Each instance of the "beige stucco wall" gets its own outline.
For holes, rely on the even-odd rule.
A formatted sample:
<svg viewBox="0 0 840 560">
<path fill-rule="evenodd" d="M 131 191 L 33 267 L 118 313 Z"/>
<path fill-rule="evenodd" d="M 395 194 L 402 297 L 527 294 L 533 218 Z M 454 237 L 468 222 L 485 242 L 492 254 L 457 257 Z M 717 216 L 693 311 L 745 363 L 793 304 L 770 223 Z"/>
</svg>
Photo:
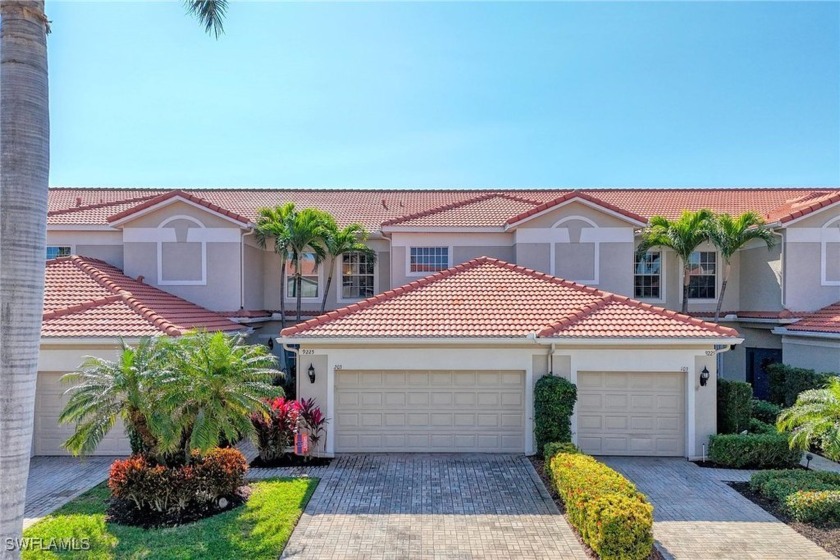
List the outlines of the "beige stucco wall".
<svg viewBox="0 0 840 560">
<path fill-rule="evenodd" d="M 787 308 L 796 311 L 814 311 L 831 304 L 840 301 L 840 286 L 822 285 L 820 268 L 821 264 L 821 245 L 817 243 L 809 243 L 791 242 L 785 241 L 785 303 Z"/>
<path fill-rule="evenodd" d="M 721 376 L 726 379 L 738 381 L 746 381 L 746 348 L 771 349 L 782 349 L 781 336 L 772 333 L 775 324 L 746 323 L 723 323 L 725 325 L 736 329 L 745 340 L 742 344 L 737 345 L 734 349 L 724 353 L 722 357 L 722 367 Z"/>
<path fill-rule="evenodd" d="M 519 243 L 514 246 L 515 250 L 515 263 L 522 266 L 535 270 L 546 272 L 550 271 L 550 245 L 546 243 Z"/>
<path fill-rule="evenodd" d="M 122 270 L 124 265 L 123 245 L 85 245 L 79 244 L 75 246 L 74 253 L 78 255 L 95 258 L 106 262 Z"/>
<path fill-rule="evenodd" d="M 264 282 L 265 278 L 263 250 L 255 245 L 252 241 L 246 241 L 244 248 L 244 308 L 247 310 L 259 310 L 263 309 L 264 297 Z"/>
<path fill-rule="evenodd" d="M 840 340 L 831 340 L 786 336 L 782 340 L 784 363 L 792 366 L 813 369 L 820 372 L 830 372 L 840 374 Z"/>
<path fill-rule="evenodd" d="M 61 230 L 47 229 L 47 246 L 70 246 L 72 253 L 99 259 L 122 269 L 123 265 L 123 243 L 122 232 L 116 229 L 95 231 L 79 230 Z"/>
<path fill-rule="evenodd" d="M 783 308 L 781 302 L 782 246 L 779 242 L 774 248 L 769 250 L 764 246 L 744 249 L 739 252 L 740 263 L 739 268 L 739 285 L 740 310 L 753 311 L 779 311 Z"/>
</svg>

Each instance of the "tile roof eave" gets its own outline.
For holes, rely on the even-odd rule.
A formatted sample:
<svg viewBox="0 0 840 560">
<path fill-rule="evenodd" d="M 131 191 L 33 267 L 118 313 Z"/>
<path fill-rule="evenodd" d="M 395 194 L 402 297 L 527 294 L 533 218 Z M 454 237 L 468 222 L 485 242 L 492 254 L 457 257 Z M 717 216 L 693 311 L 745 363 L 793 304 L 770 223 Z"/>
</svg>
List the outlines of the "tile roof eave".
<svg viewBox="0 0 840 560">
<path fill-rule="evenodd" d="M 247 218 L 236 213 L 223 208 L 206 200 L 188 193 L 180 189 L 176 189 L 146 200 L 137 205 L 118 213 L 112 215 L 107 218 L 109 224 L 116 227 L 128 221 L 136 214 L 142 214 L 148 211 L 153 211 L 156 207 L 168 204 L 178 199 L 201 207 L 214 213 L 219 215 L 224 218 L 238 223 L 243 227 L 248 227 L 252 225 L 251 221 Z"/>
<path fill-rule="evenodd" d="M 521 213 L 506 220 L 505 225 L 506 229 L 514 228 L 524 222 L 551 211 L 559 206 L 567 204 L 577 200 L 582 202 L 588 206 L 598 207 L 603 211 L 605 210 L 621 219 L 632 222 L 640 227 L 644 226 L 648 223 L 648 219 L 633 212 L 625 210 L 579 190 L 576 190 L 541 204 L 525 212 Z"/>
</svg>

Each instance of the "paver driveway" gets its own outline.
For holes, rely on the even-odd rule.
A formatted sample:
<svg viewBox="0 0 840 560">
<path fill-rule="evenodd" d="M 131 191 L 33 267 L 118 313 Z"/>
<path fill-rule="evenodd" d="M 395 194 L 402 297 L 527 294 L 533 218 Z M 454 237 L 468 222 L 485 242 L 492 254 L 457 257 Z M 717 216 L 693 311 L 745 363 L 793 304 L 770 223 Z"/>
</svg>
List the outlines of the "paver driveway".
<svg viewBox="0 0 840 560">
<path fill-rule="evenodd" d="M 307 507 L 286 548 L 283 557 L 307 559 L 340 558 L 396 559 L 419 558 L 550 558 L 554 559 L 587 558 L 581 546 L 543 486 L 526 457 L 513 455 L 407 454 L 341 455 L 321 474 L 323 478 Z"/>
<path fill-rule="evenodd" d="M 600 459 L 632 480 L 654 505 L 654 535 L 660 549 L 667 558 L 692 559 L 821 560 L 835 557 L 807 539 L 728 486 L 724 481 L 748 481 L 752 471 L 701 468 L 683 459 L 605 457 Z"/>
</svg>

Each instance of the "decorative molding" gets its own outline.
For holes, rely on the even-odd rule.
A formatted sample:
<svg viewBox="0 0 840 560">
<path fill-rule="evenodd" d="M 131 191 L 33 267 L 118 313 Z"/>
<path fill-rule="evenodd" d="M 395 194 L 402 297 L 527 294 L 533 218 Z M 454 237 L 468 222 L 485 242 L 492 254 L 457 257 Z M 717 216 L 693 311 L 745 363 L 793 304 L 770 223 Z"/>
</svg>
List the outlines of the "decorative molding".
<svg viewBox="0 0 840 560">
<path fill-rule="evenodd" d="M 178 220 L 185 220 L 193 223 L 202 229 L 206 229 L 203 223 L 197 219 L 193 217 L 185 215 L 175 215 L 165 220 L 159 224 L 157 228 L 135 228 L 138 229 L 155 229 L 159 231 L 153 235 L 157 236 L 157 267 L 158 285 L 165 286 L 207 286 L 207 264 L 206 241 L 198 241 L 201 245 L 201 279 L 197 280 L 164 280 L 163 275 L 163 243 L 177 243 L 176 233 L 174 228 L 166 227 L 168 223 Z M 188 228 L 187 233 L 187 242 L 195 242 L 190 240 L 190 229 L 197 229 L 195 228 Z"/>
</svg>

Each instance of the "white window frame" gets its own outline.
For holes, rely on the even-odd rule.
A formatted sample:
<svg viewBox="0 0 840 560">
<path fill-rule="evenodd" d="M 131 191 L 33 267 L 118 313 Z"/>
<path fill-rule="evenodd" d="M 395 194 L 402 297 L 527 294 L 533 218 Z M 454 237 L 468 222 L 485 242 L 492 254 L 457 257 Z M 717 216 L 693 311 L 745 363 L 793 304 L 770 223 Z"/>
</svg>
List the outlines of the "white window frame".
<svg viewBox="0 0 840 560">
<path fill-rule="evenodd" d="M 423 271 L 415 272 L 411 270 L 411 251 L 414 249 L 447 249 L 447 261 L 446 265 L 442 270 L 452 267 L 453 257 L 453 245 L 430 245 L 426 246 L 416 245 L 406 247 L 405 265 L 406 277 L 425 277 L 440 271 Z"/>
<path fill-rule="evenodd" d="M 71 244 L 49 244 L 46 246 L 46 250 L 49 250 L 50 247 L 62 248 L 66 247 L 70 249 L 69 255 L 65 255 L 67 256 L 75 254 L 75 246 Z M 62 256 L 53 257 L 51 258 L 47 256 L 45 251 L 45 260 L 51 260 L 55 258 L 62 258 Z"/>
<path fill-rule="evenodd" d="M 722 279 L 721 270 L 722 260 L 719 252 L 713 248 L 698 248 L 693 252 L 706 252 L 715 254 L 715 295 L 719 297 Z M 717 302 L 717 297 L 713 298 L 693 298 L 689 297 L 689 302 L 702 303 L 713 303 Z M 680 281 L 680 297 L 679 302 L 682 303 L 683 299 L 683 292 L 685 269 L 681 264 Z"/>
<path fill-rule="evenodd" d="M 324 275 L 324 269 L 323 262 L 317 266 L 318 288 L 319 295 L 315 297 L 308 297 L 302 296 L 301 299 L 302 303 L 318 303 L 322 302 L 323 294 L 319 292 L 325 288 Z M 297 300 L 296 296 L 290 296 L 288 290 L 285 291 L 285 301 L 295 301 Z M 293 273 L 290 275 L 287 271 L 286 278 L 287 283 L 294 278 Z M 291 266 L 291 261 L 287 259 L 287 266 Z M 288 286 L 282 286 L 281 289 L 286 289 Z M 312 251 L 304 251 L 304 253 L 312 253 Z"/>
<path fill-rule="evenodd" d="M 658 298 L 643 298 L 635 296 L 635 283 L 636 271 L 635 252 L 633 259 L 633 298 L 636 299 L 647 302 L 656 303 L 666 303 L 666 288 L 667 284 L 666 280 L 667 260 L 665 248 L 653 248 L 647 252 L 659 252 L 660 256 L 660 270 L 659 274 L 660 280 L 660 294 Z"/>
<path fill-rule="evenodd" d="M 352 303 L 367 299 L 366 297 L 352 298 L 347 298 L 343 297 L 343 254 L 340 259 L 336 259 L 335 267 L 336 265 L 335 276 L 339 281 L 335 283 L 336 295 L 336 301 L 339 303 Z M 373 264 L 373 296 L 380 292 L 378 274 L 379 259 L 377 258 Z"/>
<path fill-rule="evenodd" d="M 207 286 L 207 243 L 205 238 L 202 234 L 200 241 L 193 241 L 201 244 L 201 279 L 197 280 L 163 280 L 163 242 L 170 243 L 174 241 L 163 241 L 163 235 L 158 235 L 157 244 L 157 267 L 158 285 L 181 286 Z M 156 228 L 161 232 L 165 229 L 172 229 L 165 226 L 175 220 L 185 220 L 194 223 L 203 231 L 207 227 L 199 220 L 191 216 L 185 215 L 176 215 L 168 218 L 161 222 Z"/>
</svg>

